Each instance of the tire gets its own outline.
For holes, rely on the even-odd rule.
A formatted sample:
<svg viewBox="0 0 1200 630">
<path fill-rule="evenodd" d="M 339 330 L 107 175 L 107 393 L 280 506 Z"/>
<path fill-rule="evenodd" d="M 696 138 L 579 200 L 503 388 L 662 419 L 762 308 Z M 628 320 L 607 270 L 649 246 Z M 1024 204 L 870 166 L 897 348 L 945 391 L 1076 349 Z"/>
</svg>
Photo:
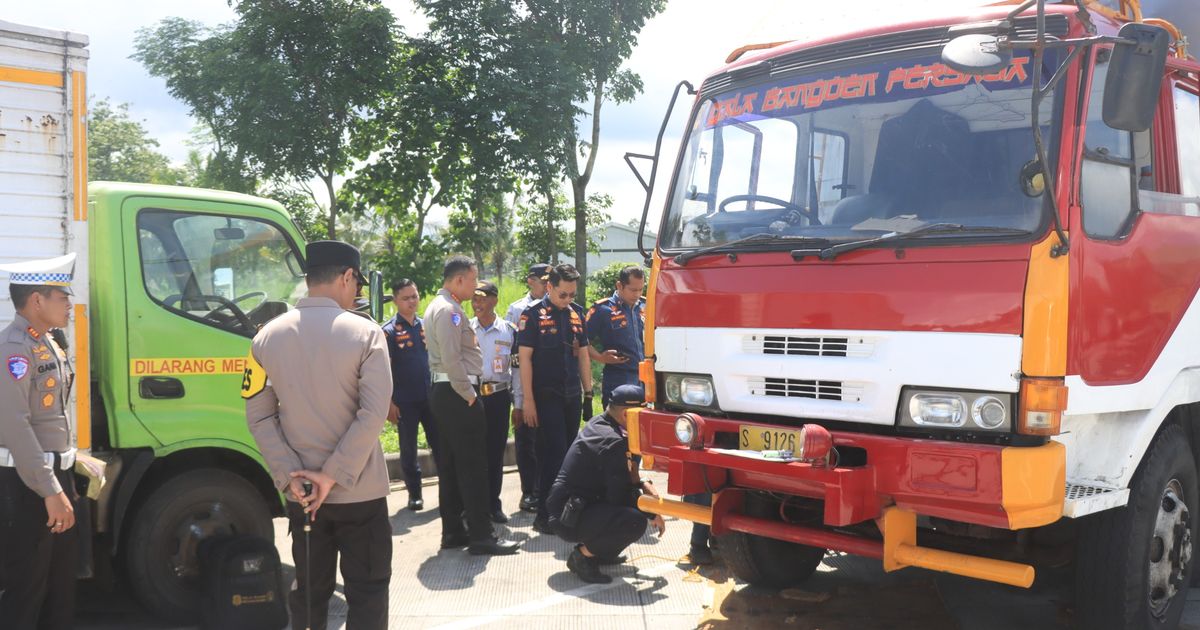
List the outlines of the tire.
<svg viewBox="0 0 1200 630">
<path fill-rule="evenodd" d="M 825 555 L 826 550 L 765 537 L 737 532 L 722 537 L 720 542 L 721 556 L 735 576 L 751 585 L 775 588 L 782 588 L 804 581 L 813 574 Z M 775 503 L 758 497 L 746 496 L 746 515 L 761 518 L 771 518 L 776 516 Z"/>
<path fill-rule="evenodd" d="M 274 531 L 269 510 L 260 493 L 250 482 L 231 472 L 219 469 L 198 469 L 183 473 L 165 482 L 153 492 L 137 511 L 125 542 L 125 572 L 135 596 L 153 615 L 177 623 L 193 623 L 200 613 L 201 589 L 195 551 L 202 540 L 216 535 L 251 534 L 272 541 Z"/>
<path fill-rule="evenodd" d="M 1195 562 L 1192 546 L 1200 519 L 1196 466 L 1186 435 L 1180 426 L 1173 425 L 1164 429 L 1152 444 L 1130 486 L 1129 502 L 1125 507 L 1085 517 L 1079 523 L 1076 559 L 1076 626 L 1090 630 L 1151 630 L 1176 628 L 1182 615 Z"/>
</svg>

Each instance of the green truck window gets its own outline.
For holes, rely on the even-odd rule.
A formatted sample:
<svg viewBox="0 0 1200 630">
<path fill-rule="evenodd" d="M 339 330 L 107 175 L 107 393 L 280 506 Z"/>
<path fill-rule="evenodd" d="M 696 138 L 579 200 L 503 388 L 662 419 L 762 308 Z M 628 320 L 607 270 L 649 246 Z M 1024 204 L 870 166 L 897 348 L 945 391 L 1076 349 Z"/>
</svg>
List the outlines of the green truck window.
<svg viewBox="0 0 1200 630">
<path fill-rule="evenodd" d="M 143 210 L 137 217 L 142 273 L 147 293 L 159 305 L 175 313 L 249 337 L 267 321 L 288 309 L 304 292 L 303 278 L 295 272 L 296 265 L 288 259 L 296 257 L 295 247 L 280 229 L 265 221 L 222 215 L 159 210 Z"/>
</svg>

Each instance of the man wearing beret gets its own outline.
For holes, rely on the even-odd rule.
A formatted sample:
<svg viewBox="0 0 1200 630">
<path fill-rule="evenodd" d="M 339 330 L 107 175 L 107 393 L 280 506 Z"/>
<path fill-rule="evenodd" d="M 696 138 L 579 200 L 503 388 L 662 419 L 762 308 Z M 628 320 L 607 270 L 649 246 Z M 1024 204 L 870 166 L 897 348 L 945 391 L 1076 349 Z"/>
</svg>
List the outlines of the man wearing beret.
<svg viewBox="0 0 1200 630">
<path fill-rule="evenodd" d="M 546 501 L 550 525 L 561 538 L 577 544 L 567 560 L 568 569 L 587 583 L 609 583 L 613 579 L 599 570 L 599 565 L 621 563 L 620 553 L 643 535 L 649 521 L 661 537 L 666 530 L 662 516 L 643 513 L 637 509 L 637 499 L 642 493 L 658 496 L 651 483 L 639 479 L 638 470 L 629 459 L 626 426 L 626 410 L 644 405 L 644 391 L 640 385 L 623 385 L 616 388 L 606 411 L 590 420 L 580 432 L 568 451 Z"/>
<path fill-rule="evenodd" d="M 296 588 L 289 596 L 293 627 L 326 628 L 329 600 L 334 591 L 338 554 L 349 608 L 347 626 L 356 629 L 386 629 L 388 621 L 388 586 L 391 575 L 392 539 L 386 501 L 389 490 L 388 475 L 379 439 L 388 415 L 392 384 L 388 352 L 382 329 L 377 324 L 350 311 L 366 282 L 360 268 L 360 252 L 352 246 L 338 241 L 317 241 L 306 247 L 306 279 L 309 296 L 298 301 L 295 309 L 268 322 L 253 339 L 242 386 L 248 424 L 279 491 L 285 492 L 297 571 Z M 306 513 L 313 517 L 312 531 L 301 537 Z M 305 610 L 307 585 L 311 585 L 312 610 Z M 311 564 L 306 558 L 304 537 L 309 537 Z M 304 479 L 315 485 L 312 493 L 304 492 Z"/>
</svg>

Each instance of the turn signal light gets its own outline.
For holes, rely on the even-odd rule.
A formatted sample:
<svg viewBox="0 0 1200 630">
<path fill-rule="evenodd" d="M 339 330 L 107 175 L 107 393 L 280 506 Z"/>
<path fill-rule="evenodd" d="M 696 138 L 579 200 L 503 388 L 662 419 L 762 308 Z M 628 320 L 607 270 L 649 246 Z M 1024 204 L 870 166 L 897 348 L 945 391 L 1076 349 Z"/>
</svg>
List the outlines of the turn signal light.
<svg viewBox="0 0 1200 630">
<path fill-rule="evenodd" d="M 1062 417 L 1067 405 L 1068 391 L 1062 379 L 1042 379 L 1026 378 L 1021 381 L 1020 396 L 1020 404 L 1017 425 L 1017 433 L 1028 435 L 1051 436 L 1060 434 Z"/>
<path fill-rule="evenodd" d="M 657 391 L 653 359 L 645 359 L 638 364 L 639 379 L 643 384 L 645 391 L 645 399 L 647 403 L 655 403 Z"/>
</svg>

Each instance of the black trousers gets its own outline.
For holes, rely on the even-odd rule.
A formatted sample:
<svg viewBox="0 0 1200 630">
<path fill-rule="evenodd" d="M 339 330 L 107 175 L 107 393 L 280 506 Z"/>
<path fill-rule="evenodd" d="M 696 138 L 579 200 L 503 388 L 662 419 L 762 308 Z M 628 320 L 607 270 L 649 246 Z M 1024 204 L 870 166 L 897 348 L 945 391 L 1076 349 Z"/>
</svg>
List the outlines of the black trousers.
<svg viewBox="0 0 1200 630">
<path fill-rule="evenodd" d="M 511 392 L 506 390 L 482 398 L 486 420 L 487 470 L 489 490 L 489 510 L 501 510 L 502 506 L 500 498 L 503 480 L 503 459 L 507 443 L 511 403 Z"/>
<path fill-rule="evenodd" d="M 334 592 L 339 553 L 341 571 L 345 584 L 345 596 L 348 606 L 347 627 L 351 630 L 386 630 L 388 623 L 388 588 L 391 576 L 392 534 L 385 498 L 363 502 L 340 504 L 325 503 L 317 513 L 309 538 L 311 565 L 306 563 L 305 547 L 304 514 L 299 503 L 288 501 L 287 506 L 296 571 L 296 589 L 290 593 L 289 602 L 293 628 L 305 628 L 311 612 L 306 610 L 306 586 L 311 571 L 312 598 L 311 629 L 326 630 L 329 601 Z"/>
<path fill-rule="evenodd" d="M 427 441 L 434 455 L 434 461 L 438 461 L 437 431 L 429 401 L 425 400 L 418 402 L 407 402 L 398 404 L 400 416 L 397 428 L 400 452 L 400 466 L 410 498 L 418 498 L 422 496 L 421 487 L 422 472 L 417 458 L 418 450 L 417 441 L 419 425 L 424 427 Z"/>
<path fill-rule="evenodd" d="M 73 626 L 78 560 L 79 515 L 80 503 L 75 491 L 73 473 L 56 468 L 56 477 L 76 508 L 77 525 L 60 534 L 51 533 L 46 524 L 49 519 L 44 500 L 21 481 L 15 468 L 0 467 L 0 591 L 0 626 L 6 630 L 65 629 Z"/>
<path fill-rule="evenodd" d="M 514 429 L 514 441 L 516 460 L 522 495 L 533 495 L 538 493 L 537 463 L 535 442 L 536 438 L 536 430 L 526 424 L 522 424 Z"/>
<path fill-rule="evenodd" d="M 487 453 L 486 442 L 486 422 L 482 398 L 478 398 L 471 406 L 446 382 L 434 383 L 431 394 L 431 404 L 438 427 L 439 447 L 439 505 L 443 537 L 460 536 L 464 533 L 462 515 L 466 515 L 467 533 L 472 542 L 486 542 L 492 540 L 493 532 L 488 507 Z"/>
<path fill-rule="evenodd" d="M 545 501 L 559 472 L 567 450 L 577 435 L 581 422 L 582 394 L 565 395 L 548 390 L 535 391 L 535 402 L 538 419 L 538 425 L 535 439 L 539 486 L 540 491 L 537 518 L 542 519 L 548 518 Z"/>
<path fill-rule="evenodd" d="M 610 504 L 600 503 L 586 506 L 575 528 L 564 528 L 558 520 L 558 515 L 553 516 L 551 523 L 561 538 L 569 542 L 582 543 L 594 555 L 606 558 L 614 558 L 630 545 L 640 539 L 645 533 L 648 523 L 646 515 L 634 508 Z"/>
</svg>

